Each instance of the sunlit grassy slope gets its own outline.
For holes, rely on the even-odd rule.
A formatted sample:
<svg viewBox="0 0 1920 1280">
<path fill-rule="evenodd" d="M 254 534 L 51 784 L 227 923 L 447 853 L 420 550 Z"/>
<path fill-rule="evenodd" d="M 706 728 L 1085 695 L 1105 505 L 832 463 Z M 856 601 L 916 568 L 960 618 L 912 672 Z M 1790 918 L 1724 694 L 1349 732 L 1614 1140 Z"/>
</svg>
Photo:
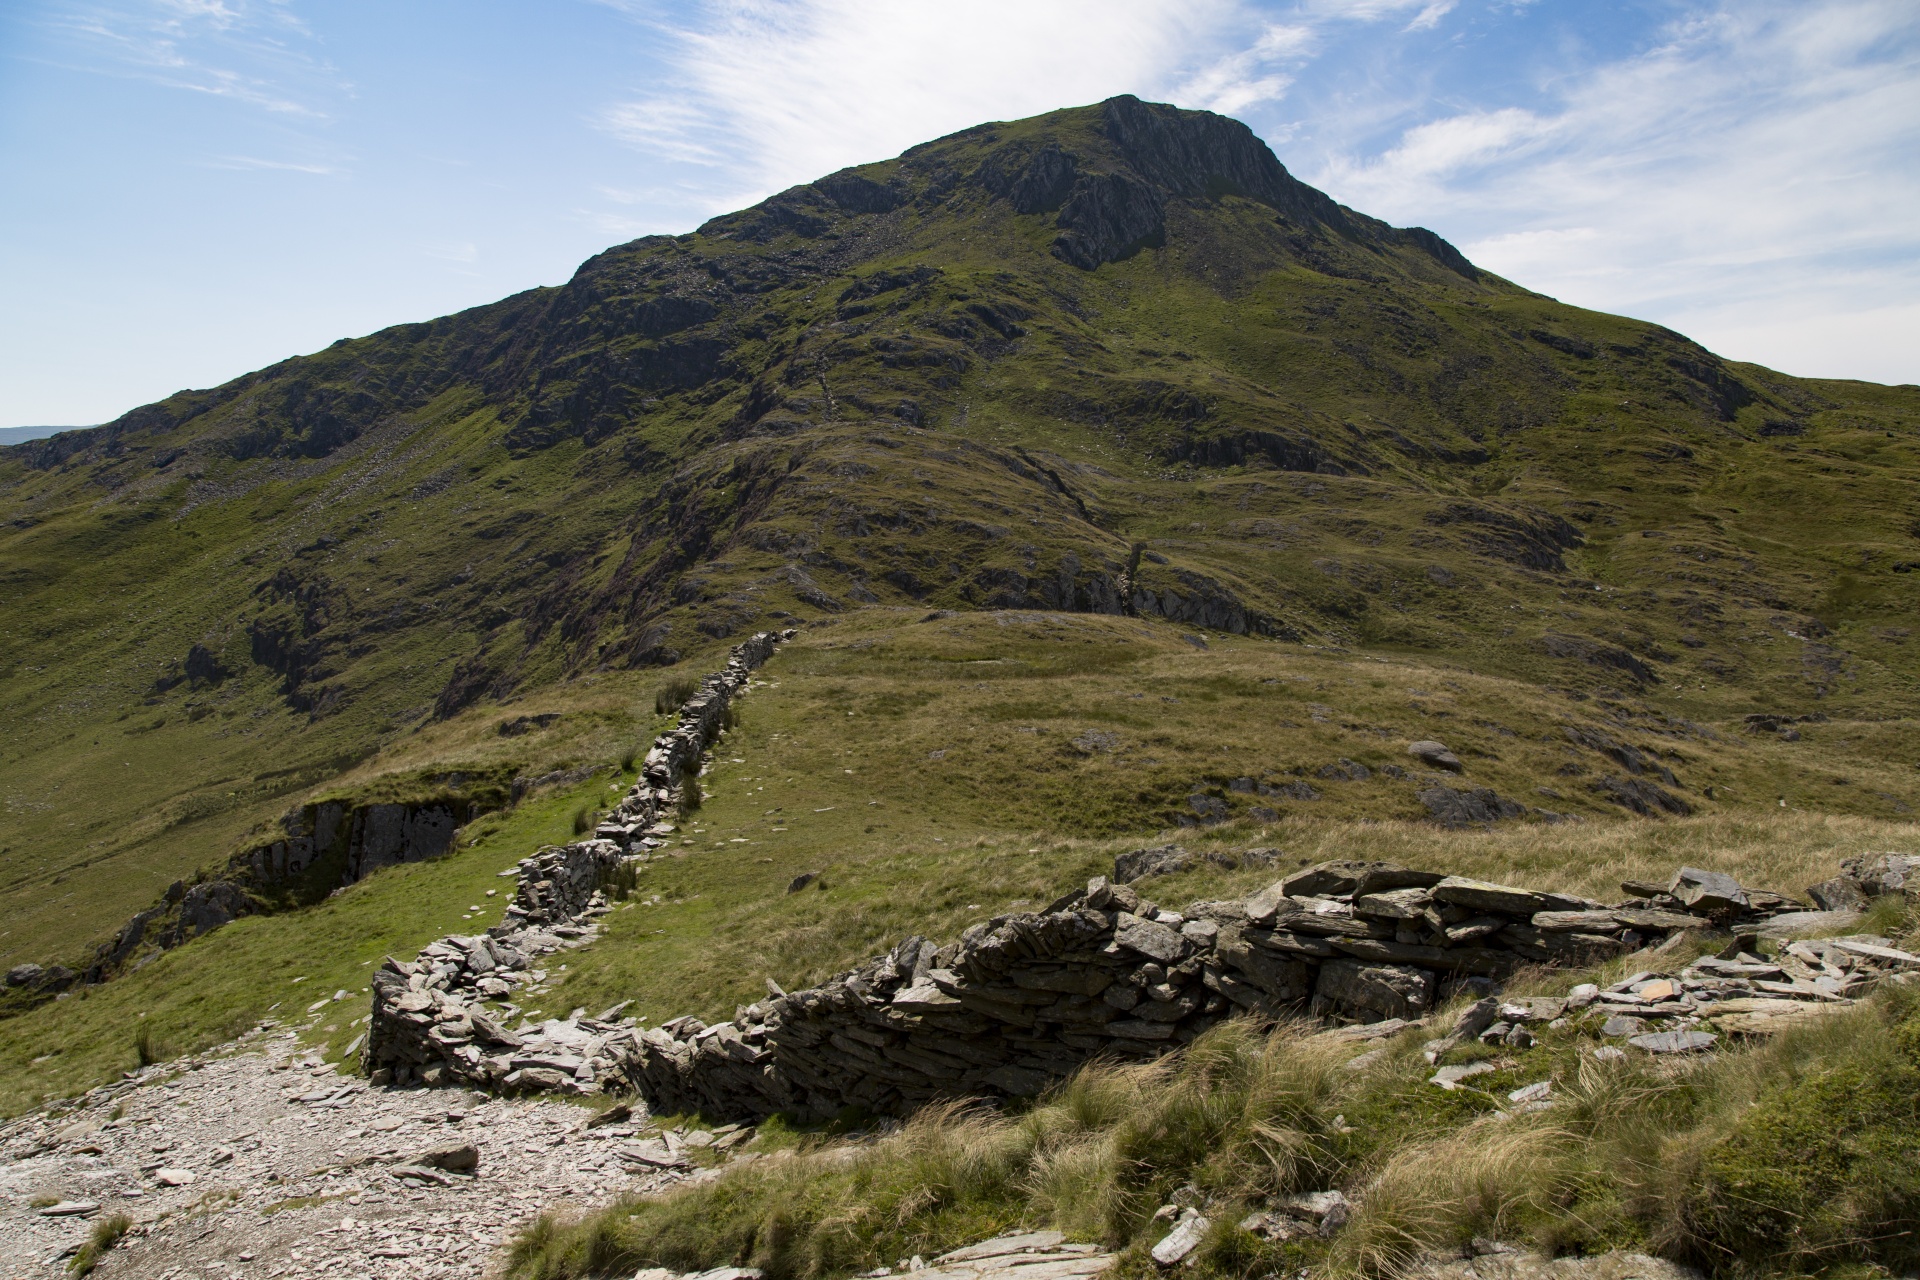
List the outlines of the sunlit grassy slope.
<svg viewBox="0 0 1920 1280">
<path fill-rule="evenodd" d="M 1790 893 L 1831 874 L 1843 856 L 1920 844 L 1920 828 L 1886 810 L 1910 763 L 1887 759 L 1904 726 L 1831 720 L 1790 743 L 1722 723 L 1671 718 L 1646 704 L 1569 696 L 1409 659 L 1215 634 L 1198 648 L 1180 628 L 1137 620 L 1010 611 L 946 615 L 876 607 L 800 633 L 764 667 L 702 779 L 703 800 L 592 946 L 556 959 L 536 1010 L 555 1015 L 633 1000 L 632 1012 L 657 1022 L 685 1012 L 718 1017 L 763 994 L 768 977 L 789 988 L 826 977 L 913 933 L 947 939 L 978 918 L 1044 903 L 1111 865 L 1115 853 L 1171 838 L 1193 849 L 1278 848 L 1282 867 L 1337 857 L 1377 858 L 1613 897 L 1620 879 L 1666 876 L 1679 863 L 1712 866 Z M 351 992 L 312 1032 L 337 1052 L 356 1032 L 369 965 L 441 935 L 496 923 L 510 883 L 496 874 L 541 844 L 571 838 L 575 814 L 618 798 L 620 738 L 608 734 L 608 773 L 473 825 L 448 860 L 384 871 L 315 909 L 231 925 L 122 979 L 12 1019 L 1 1063 L 9 1107 L 91 1083 L 129 1064 L 141 1025 L 177 1050 L 210 1043 L 280 1004 L 281 1017 L 341 988 Z M 1410 739 L 1443 739 L 1467 764 L 1454 786 L 1481 786 L 1579 821 L 1550 822 L 1537 814 L 1485 830 L 1441 831 L 1415 796 L 1431 776 L 1404 752 Z M 1600 728 L 1669 765 L 1695 817 L 1633 819 L 1586 788 L 1615 763 L 1568 740 L 1565 727 Z M 1205 868 L 1151 883 L 1150 894 L 1168 904 L 1250 890 L 1275 872 Z M 451 728 L 395 751 L 394 770 L 478 746 Z M 1216 827 L 1181 828 L 1194 793 L 1225 799 L 1233 817 Z M 1232 789 L 1235 779 L 1308 784 L 1320 799 L 1281 799 Z M 1368 767 L 1365 781 L 1322 777 L 1322 767 L 1346 760 Z M 800 872 L 819 873 L 815 888 L 786 892 Z"/>
</svg>

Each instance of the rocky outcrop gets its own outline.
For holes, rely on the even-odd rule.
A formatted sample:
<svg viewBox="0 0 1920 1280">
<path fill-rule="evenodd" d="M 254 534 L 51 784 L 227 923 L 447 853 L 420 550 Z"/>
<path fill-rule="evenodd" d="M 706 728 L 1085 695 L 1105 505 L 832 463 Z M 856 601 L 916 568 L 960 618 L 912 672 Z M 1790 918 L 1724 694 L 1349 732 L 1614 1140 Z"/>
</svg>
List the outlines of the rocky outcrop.
<svg viewBox="0 0 1920 1280">
<path fill-rule="evenodd" d="M 355 806 L 336 800 L 303 806 L 286 819 L 286 836 L 250 850 L 234 859 L 228 868 L 262 889 L 296 880 L 320 862 L 330 858 L 343 864 L 339 884 L 353 883 L 381 867 L 437 857 L 448 851 L 456 828 L 474 816 L 463 801 L 451 800 L 412 805 L 392 803 Z"/>
<path fill-rule="evenodd" d="M 122 971 L 243 917 L 301 904 L 300 889 L 312 900 L 388 866 L 436 858 L 450 851 L 457 828 L 489 807 L 481 798 L 452 794 L 418 802 L 355 804 L 339 799 L 304 805 L 283 818 L 283 836 L 231 857 L 222 873 L 172 884 L 160 903 L 131 917 L 109 941 L 99 944 L 83 975 L 89 985 L 107 981 Z"/>
<path fill-rule="evenodd" d="M 624 1038 L 633 1023 L 577 1018 L 507 1029 L 503 1009 L 489 1013 L 485 1002 L 502 1000 L 537 977 L 535 958 L 592 939 L 595 919 L 607 909 L 606 894 L 629 864 L 647 861 L 663 843 L 687 780 L 700 770 L 702 757 L 724 730 L 731 704 L 779 643 L 795 633 L 757 633 L 733 649 L 724 670 L 704 677 L 694 695 L 682 705 L 675 727 L 654 740 L 637 781 L 590 840 L 543 849 L 515 868 L 516 893 L 499 926 L 476 936 L 450 935 L 431 944 L 412 962 L 389 958 L 373 978 L 373 1004 L 364 1059 L 368 1070 L 387 1082 L 438 1084 L 459 1081 L 483 1087 L 591 1092 L 621 1080 L 615 1041 Z"/>
</svg>

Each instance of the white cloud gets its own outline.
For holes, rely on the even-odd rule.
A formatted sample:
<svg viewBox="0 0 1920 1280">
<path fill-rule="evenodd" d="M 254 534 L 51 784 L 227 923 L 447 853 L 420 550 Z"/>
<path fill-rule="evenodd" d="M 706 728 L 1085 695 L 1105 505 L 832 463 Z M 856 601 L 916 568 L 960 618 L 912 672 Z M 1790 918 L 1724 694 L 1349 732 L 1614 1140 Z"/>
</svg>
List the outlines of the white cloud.
<svg viewBox="0 0 1920 1280">
<path fill-rule="evenodd" d="M 678 31 L 677 83 L 669 91 L 610 108 L 600 123 L 619 137 L 669 159 L 724 163 L 732 174 L 768 191 L 852 164 L 891 156 L 913 144 L 984 120 L 1016 118 L 1126 92 L 1162 91 L 1176 72 L 1214 51 L 1211 46 L 1243 16 L 1232 0 L 1196 0 L 1177 9 L 1154 0 L 975 0 L 962 19 L 947 7 L 878 0 L 727 0 L 706 6 L 704 26 Z M 1245 94 L 1255 77 L 1223 77 L 1217 92 Z"/>
<path fill-rule="evenodd" d="M 338 167 L 322 164 L 271 160 L 247 156 L 223 156 L 213 158 L 205 162 L 207 167 L 220 169 L 285 171 L 324 176 L 330 176 L 342 172 Z"/>
<path fill-rule="evenodd" d="M 1435 29 L 1442 19 L 1457 6 L 1455 0 L 1436 0 L 1424 8 L 1404 29 L 1408 32 Z"/>
<path fill-rule="evenodd" d="M 1814 350 L 1833 372 L 1882 377 L 1899 359 L 1897 334 L 1911 334 L 1910 304 L 1920 291 L 1920 164 L 1920 16 L 1910 5 L 1882 0 L 1832 0 L 1820 5 L 1746 0 L 1676 23 L 1651 50 L 1568 78 L 1549 107 L 1463 110 L 1409 128 L 1379 156 L 1335 156 L 1313 179 L 1340 199 L 1382 217 L 1434 226 L 1495 272 L 1580 305 L 1652 318 L 1724 344 L 1724 354 L 1753 360 L 1794 353 L 1802 369 Z M 1920 343 L 1907 344 L 1906 379 L 1920 378 Z M 1879 317 L 1856 325 L 1843 321 L 1847 313 Z"/>
<path fill-rule="evenodd" d="M 312 35 L 301 18 L 282 0 L 74 0 L 53 7 L 42 21 L 65 36 L 65 43 L 87 69 L 106 74 L 134 77 L 179 90 L 234 100 L 275 114 L 313 119 L 327 118 L 326 100 L 348 88 L 328 61 L 303 48 Z"/>
<path fill-rule="evenodd" d="M 1317 54 L 1328 28 L 1397 17 L 1421 7 L 1419 0 L 1356 0 L 1308 5 L 1282 21 L 1263 11 L 1262 0 L 1191 0 L 1178 6 L 1155 0 L 974 0 L 960 16 L 949 8 L 887 0 L 705 0 L 693 22 L 674 27 L 652 17 L 645 0 L 601 0 L 658 29 L 670 45 L 672 74 L 640 97 L 608 106 L 593 122 L 604 131 L 665 161 L 714 169 L 714 182 L 699 203 L 710 213 L 852 164 L 890 157 L 916 143 L 991 119 L 1015 119 L 1126 93 L 1234 114 L 1284 98 L 1294 83 L 1294 70 Z"/>
</svg>

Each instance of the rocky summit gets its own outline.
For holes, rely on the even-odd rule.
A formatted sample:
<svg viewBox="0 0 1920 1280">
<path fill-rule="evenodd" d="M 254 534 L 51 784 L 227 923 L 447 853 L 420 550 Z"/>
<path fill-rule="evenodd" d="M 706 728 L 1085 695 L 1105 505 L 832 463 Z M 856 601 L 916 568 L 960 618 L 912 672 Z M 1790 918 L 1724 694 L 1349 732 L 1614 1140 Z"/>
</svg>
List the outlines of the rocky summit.
<svg viewBox="0 0 1920 1280">
<path fill-rule="evenodd" d="M 691 231 L 611 247 L 561 285 L 364 337 L 1 452 L 0 970 L 0 1253 L 9 1274 L 588 1277 L 821 1280 L 926 1272 L 972 1280 L 1082 1280 L 1093 1275 L 1607 1277 L 1909 1274 L 1920 1145 L 1920 846 L 1915 643 L 1920 389 L 1798 378 L 1727 360 L 1658 325 L 1575 309 L 1486 272 L 1431 230 L 1392 227 L 1303 184 L 1238 121 L 1124 97 L 1021 121 L 984 124 L 789 190 Z"/>
</svg>

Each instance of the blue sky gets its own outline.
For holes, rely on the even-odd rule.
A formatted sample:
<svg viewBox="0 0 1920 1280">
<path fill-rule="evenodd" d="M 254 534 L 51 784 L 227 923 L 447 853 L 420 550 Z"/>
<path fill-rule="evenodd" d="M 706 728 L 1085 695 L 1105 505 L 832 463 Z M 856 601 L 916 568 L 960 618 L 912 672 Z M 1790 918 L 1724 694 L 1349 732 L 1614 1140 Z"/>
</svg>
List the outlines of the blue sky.
<svg viewBox="0 0 1920 1280">
<path fill-rule="evenodd" d="M 0 426 L 99 422 L 182 387 L 205 386 L 344 337 L 562 281 L 591 252 L 643 233 L 683 230 L 784 187 L 986 119 L 1018 117 L 1124 92 L 1234 114 L 1256 128 L 1296 174 L 1369 214 L 1434 227 L 1487 267 L 1572 303 L 1659 320 L 1730 356 L 1805 374 L 1920 383 L 1920 6 L 1909 0 L 1293 0 L 779 0 L 327 0 L 13 0 L 0 25 Z"/>
</svg>

